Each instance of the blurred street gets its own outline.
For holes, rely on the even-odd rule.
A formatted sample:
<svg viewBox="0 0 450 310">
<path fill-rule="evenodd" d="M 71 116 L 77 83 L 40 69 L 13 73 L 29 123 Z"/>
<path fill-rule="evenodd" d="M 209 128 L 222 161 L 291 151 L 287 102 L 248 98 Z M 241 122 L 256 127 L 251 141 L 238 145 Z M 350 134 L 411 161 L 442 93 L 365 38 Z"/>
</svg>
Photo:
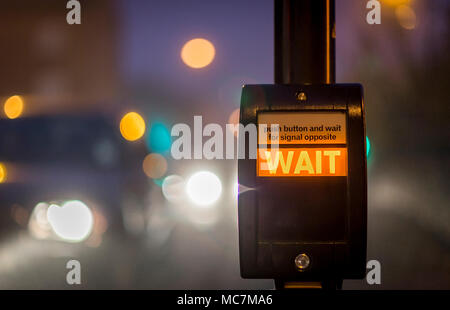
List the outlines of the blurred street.
<svg viewBox="0 0 450 310">
<path fill-rule="evenodd" d="M 2 1 L 0 6 L 0 102 L 2 110 L 0 120 L 0 289 L 273 289 L 273 280 L 247 280 L 240 277 L 237 220 L 237 195 L 247 194 L 237 184 L 237 160 L 174 160 L 170 153 L 172 125 L 180 123 L 192 125 L 195 115 L 203 115 L 203 124 L 236 122 L 242 84 L 273 84 L 273 0 L 186 1 L 176 0 L 92 0 L 82 2 L 82 25 L 67 25 L 65 1 Z M 448 90 L 450 86 L 450 4 L 447 0 L 382 1 L 382 25 L 367 25 L 365 1 L 336 0 L 336 67 L 338 83 L 355 82 L 364 85 L 367 131 L 370 147 L 368 154 L 368 258 L 381 262 L 381 285 L 368 285 L 365 280 L 345 280 L 343 289 L 450 289 L 450 114 Z M 66 264 L 71 258 L 81 262 L 82 285 L 72 287 L 66 283 Z M 188 43 L 194 38 L 203 38 L 204 58 L 189 59 Z M 219 184 L 204 194 L 199 184 Z M 83 225 L 72 226 L 69 222 L 76 219 Z M 74 205 L 82 206 L 72 213 Z"/>
</svg>

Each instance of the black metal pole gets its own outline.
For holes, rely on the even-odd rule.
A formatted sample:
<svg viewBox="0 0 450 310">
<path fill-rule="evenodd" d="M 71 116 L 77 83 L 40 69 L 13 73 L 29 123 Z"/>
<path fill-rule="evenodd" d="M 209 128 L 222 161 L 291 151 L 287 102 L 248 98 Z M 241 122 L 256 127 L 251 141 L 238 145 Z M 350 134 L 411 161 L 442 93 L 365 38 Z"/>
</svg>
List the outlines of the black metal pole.
<svg viewBox="0 0 450 310">
<path fill-rule="evenodd" d="M 335 83 L 335 0 L 274 0 L 275 48 L 275 84 L 328 84 Z M 342 280 L 335 283 L 320 283 L 323 289 L 342 287 Z M 286 279 L 275 279 L 275 288 L 280 289 L 285 289 Z"/>
<path fill-rule="evenodd" d="M 275 83 L 280 84 L 326 84 L 335 83 L 335 5 L 334 0 L 274 0 L 275 22 Z"/>
</svg>

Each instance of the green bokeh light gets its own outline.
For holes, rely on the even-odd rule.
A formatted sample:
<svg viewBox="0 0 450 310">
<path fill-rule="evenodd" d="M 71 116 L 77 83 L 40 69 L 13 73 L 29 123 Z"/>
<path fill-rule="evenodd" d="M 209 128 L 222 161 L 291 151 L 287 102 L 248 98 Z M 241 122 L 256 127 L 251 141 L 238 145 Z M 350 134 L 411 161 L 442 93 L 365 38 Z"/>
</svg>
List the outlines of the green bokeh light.
<svg viewBox="0 0 450 310">
<path fill-rule="evenodd" d="M 161 122 L 154 122 L 151 126 L 146 138 L 146 144 L 149 151 L 162 154 L 170 150 L 171 144 L 171 136 L 169 130 L 165 124 Z"/>
</svg>

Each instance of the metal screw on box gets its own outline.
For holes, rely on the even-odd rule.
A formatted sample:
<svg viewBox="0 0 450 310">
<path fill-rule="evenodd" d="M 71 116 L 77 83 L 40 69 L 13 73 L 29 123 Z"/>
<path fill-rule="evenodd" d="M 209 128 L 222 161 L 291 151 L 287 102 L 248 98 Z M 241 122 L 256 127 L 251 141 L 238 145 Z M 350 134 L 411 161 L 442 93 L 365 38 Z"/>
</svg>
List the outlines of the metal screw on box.
<svg viewBox="0 0 450 310">
<path fill-rule="evenodd" d="M 299 92 L 297 92 L 296 95 L 297 100 L 303 102 L 307 100 L 307 96 L 306 96 L 305 92 L 301 91 Z"/>
<path fill-rule="evenodd" d="M 295 264 L 299 271 L 303 271 L 308 268 L 310 264 L 310 260 L 309 256 L 303 253 L 301 254 L 299 254 L 295 259 Z"/>
</svg>

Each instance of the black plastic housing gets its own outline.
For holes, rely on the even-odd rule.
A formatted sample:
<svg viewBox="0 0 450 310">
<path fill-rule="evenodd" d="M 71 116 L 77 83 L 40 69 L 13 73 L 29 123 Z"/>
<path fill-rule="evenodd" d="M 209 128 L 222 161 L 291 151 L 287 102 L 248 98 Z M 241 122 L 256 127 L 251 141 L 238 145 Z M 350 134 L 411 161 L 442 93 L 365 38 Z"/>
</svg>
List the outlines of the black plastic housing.
<svg viewBox="0 0 450 310">
<path fill-rule="evenodd" d="M 366 141 L 362 85 L 356 84 L 328 84 L 326 85 L 245 85 L 242 90 L 240 114 L 240 122 L 245 126 L 252 123 L 257 125 L 258 112 L 327 112 L 343 111 L 346 115 L 347 129 L 348 175 L 332 177 L 257 177 L 256 159 L 249 159 L 249 138 L 245 142 L 245 159 L 238 159 L 238 183 L 251 189 L 240 194 L 238 200 L 239 243 L 241 276 L 245 278 L 262 278 L 285 279 L 296 281 L 323 281 L 329 279 L 347 279 L 364 278 L 366 270 L 367 201 Z M 311 258 L 311 264 L 305 271 L 298 271 L 294 262 L 296 255 L 305 253 Z M 297 99 L 297 92 L 305 92 L 307 99 L 301 102 Z"/>
</svg>

